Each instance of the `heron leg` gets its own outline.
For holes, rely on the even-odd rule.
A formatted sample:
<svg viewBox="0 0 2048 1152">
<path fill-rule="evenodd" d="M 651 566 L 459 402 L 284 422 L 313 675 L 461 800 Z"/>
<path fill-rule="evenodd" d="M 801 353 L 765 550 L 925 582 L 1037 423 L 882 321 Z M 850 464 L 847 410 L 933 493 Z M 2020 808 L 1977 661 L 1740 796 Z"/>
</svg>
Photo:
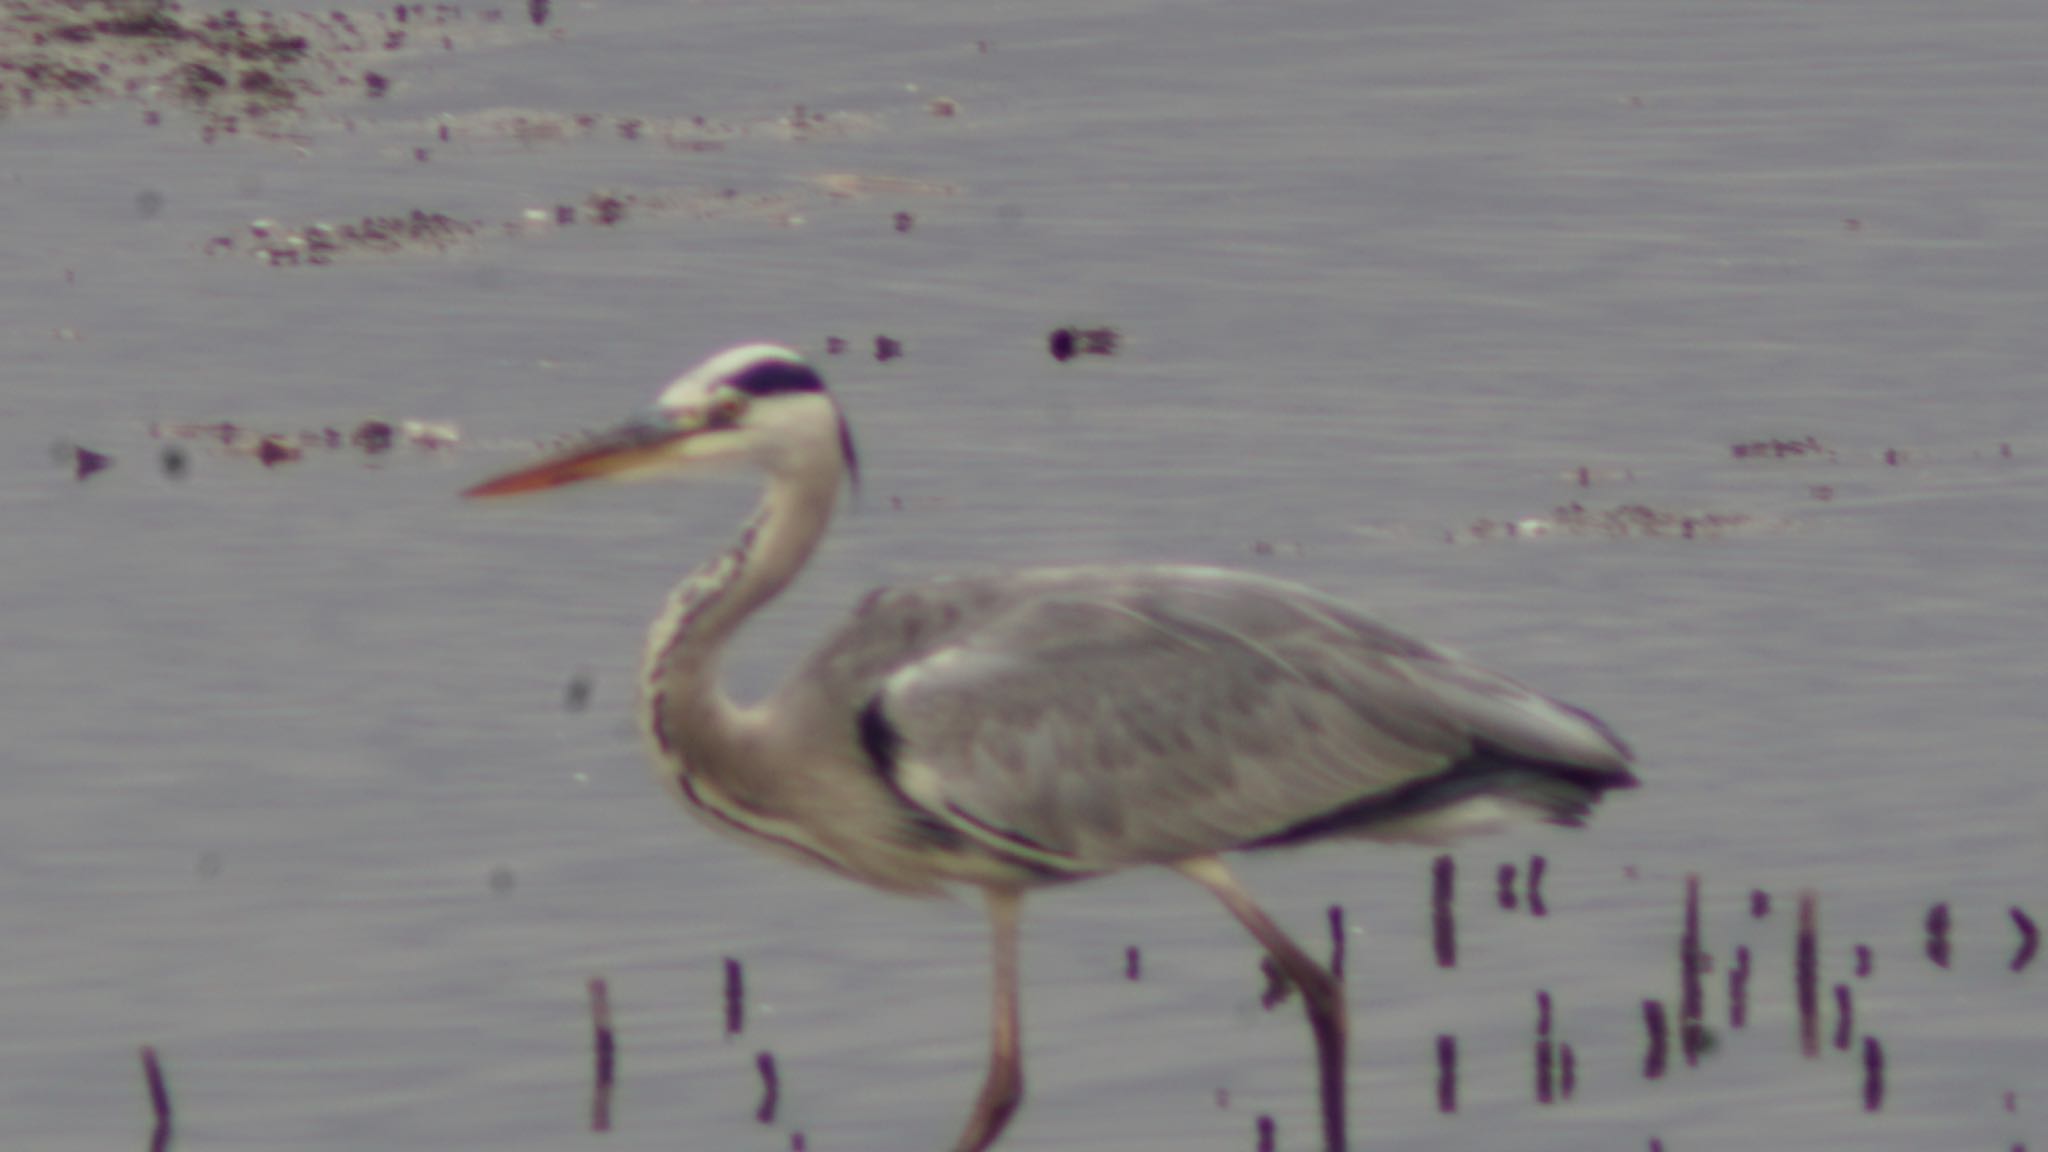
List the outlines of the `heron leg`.
<svg viewBox="0 0 2048 1152">
<path fill-rule="evenodd" d="M 954 1146 L 954 1152 L 981 1152 L 993 1145 L 1023 1102 L 1024 1090 L 1021 1045 L 1019 981 L 1019 918 L 1022 896 L 1019 890 L 993 887 L 984 889 L 991 931 L 992 985 L 991 1054 L 985 1081 L 967 1125 Z"/>
<path fill-rule="evenodd" d="M 1210 856 L 1180 862 L 1175 868 L 1213 893 L 1268 951 L 1286 977 L 1300 990 L 1317 1051 L 1322 1118 L 1327 1152 L 1347 1152 L 1345 1079 L 1348 1021 L 1342 985 L 1270 919 L 1220 859 Z"/>
</svg>

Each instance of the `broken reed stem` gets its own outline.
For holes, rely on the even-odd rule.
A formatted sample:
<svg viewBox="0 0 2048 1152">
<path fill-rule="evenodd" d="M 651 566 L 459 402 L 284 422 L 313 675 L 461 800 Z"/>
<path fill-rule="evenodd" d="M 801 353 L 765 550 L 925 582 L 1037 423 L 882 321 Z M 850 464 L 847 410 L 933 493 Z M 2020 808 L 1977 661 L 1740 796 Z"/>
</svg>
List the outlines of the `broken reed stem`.
<svg viewBox="0 0 2048 1152">
<path fill-rule="evenodd" d="M 1801 1052 L 1808 1059 L 1817 1058 L 1820 1050 L 1819 1031 L 1819 967 L 1817 938 L 1818 926 L 1817 894 L 1810 890 L 1800 892 L 1799 905 L 1799 920 L 1795 951 L 1795 975 L 1796 997 L 1800 1015 Z"/>
<path fill-rule="evenodd" d="M 1499 865 L 1496 875 L 1497 883 L 1497 901 L 1500 908 L 1506 911 L 1514 911 L 1519 907 L 1519 901 L 1514 887 L 1517 874 L 1517 866 L 1509 861 Z"/>
<path fill-rule="evenodd" d="M 1874 954 L 1869 945 L 1859 944 L 1853 949 L 1856 960 L 1855 976 L 1859 979 L 1867 979 L 1874 973 Z"/>
<path fill-rule="evenodd" d="M 1574 1094 L 1576 1083 L 1576 1064 L 1574 1051 L 1570 1043 L 1564 1043 L 1559 1046 L 1560 1066 L 1560 1081 L 1559 1086 L 1561 1097 L 1566 1100 L 1570 1100 Z"/>
<path fill-rule="evenodd" d="M 741 963 L 737 958 L 728 957 L 724 959 L 725 987 L 725 1033 L 728 1038 L 741 1034 L 744 1026 L 744 977 Z"/>
<path fill-rule="evenodd" d="M 1701 879 L 1697 873 L 1690 873 L 1685 877 L 1686 897 L 1684 920 L 1684 932 L 1681 942 L 1681 1045 L 1688 1066 L 1697 1066 L 1703 1044 L 1704 993 L 1702 979 L 1701 915 L 1700 911 Z"/>
<path fill-rule="evenodd" d="M 1865 1072 L 1864 1091 L 1864 1106 L 1866 1111 L 1875 1112 L 1881 1110 L 1884 1093 L 1884 1068 L 1885 1060 L 1882 1046 L 1876 1038 L 1865 1036 L 1863 1050 Z"/>
<path fill-rule="evenodd" d="M 1543 855 L 1533 855 L 1528 866 L 1527 879 L 1527 894 L 1529 909 L 1532 916 L 1541 918 L 1547 916 L 1547 907 L 1541 889 L 1541 885 L 1547 870 L 1547 860 Z"/>
<path fill-rule="evenodd" d="M 1931 906 L 1926 918 L 1926 953 L 1931 962 L 1944 969 L 1950 967 L 1952 952 L 1948 934 L 1951 926 L 1950 907 L 1945 901 Z"/>
<path fill-rule="evenodd" d="M 587 984 L 594 1043 L 594 1077 L 590 1125 L 592 1132 L 604 1132 L 610 1130 L 610 1101 L 615 1078 L 616 1045 L 606 979 L 594 976 Z"/>
<path fill-rule="evenodd" d="M 1449 1114 L 1457 1112 L 1457 1041 L 1455 1036 L 1450 1034 L 1439 1034 L 1436 1043 L 1439 1074 L 1438 1081 L 1438 1106 L 1441 1113 Z"/>
<path fill-rule="evenodd" d="M 1746 1026 L 1747 1004 L 1747 989 L 1750 975 L 1751 955 L 1747 946 L 1737 946 L 1736 951 L 1736 961 L 1728 972 L 1729 995 L 1729 1022 L 1731 1029 L 1740 1029 Z"/>
<path fill-rule="evenodd" d="M 142 1068 L 155 1122 L 151 1143 L 152 1152 L 162 1152 L 169 1147 L 173 1126 L 173 1112 L 167 1083 L 156 1048 L 150 1045 L 142 1045 L 139 1052 Z"/>
<path fill-rule="evenodd" d="M 1334 904 L 1328 907 L 1327 913 L 1332 943 L 1332 952 L 1329 968 L 1331 976 L 1341 984 L 1344 978 L 1346 947 L 1344 920 L 1344 914 L 1340 906 Z"/>
<path fill-rule="evenodd" d="M 1267 982 L 1260 999 L 1261 1006 L 1266 1011 L 1271 1012 L 1287 1000 L 1292 991 L 1292 984 L 1277 962 L 1270 955 L 1262 956 L 1260 963 L 1261 971 Z"/>
<path fill-rule="evenodd" d="M 1539 991 L 1537 995 L 1538 1017 L 1534 1055 L 1535 1083 L 1535 1100 L 1542 1105 L 1554 1103 L 1554 1049 L 1552 1037 L 1552 1003 L 1548 991 Z"/>
<path fill-rule="evenodd" d="M 1437 965 L 1441 968 L 1454 968 L 1456 964 L 1456 942 L 1453 906 L 1455 881 L 1455 865 L 1453 857 L 1447 854 L 1436 857 L 1432 866 L 1432 913 L 1434 950 Z"/>
<path fill-rule="evenodd" d="M 1846 984 L 1837 984 L 1834 988 L 1834 994 L 1838 1015 L 1834 1037 L 1834 1046 L 1837 1050 L 1846 1051 L 1850 1048 L 1853 1036 L 1853 1009 L 1851 988 Z"/>
<path fill-rule="evenodd" d="M 1661 1079 L 1666 1069 L 1668 1035 L 1666 1015 L 1664 1005 L 1659 1001 L 1651 999 L 1643 1001 L 1642 1008 L 1648 1040 L 1648 1047 L 1645 1055 L 1643 1075 L 1645 1079 Z"/>
<path fill-rule="evenodd" d="M 1255 1126 L 1257 1152 L 1276 1152 L 1277 1147 L 1276 1124 L 1272 1116 L 1263 1114 L 1256 1117 Z"/>
<path fill-rule="evenodd" d="M 2034 959 L 2039 947 L 2040 935 L 2035 923 L 2019 905 L 2009 908 L 2009 915 L 2021 937 L 2021 944 L 2010 963 L 2010 970 L 2016 972 L 2024 970 Z"/>
<path fill-rule="evenodd" d="M 771 1052 L 764 1050 L 756 1055 L 756 1064 L 763 1082 L 763 1097 L 756 1113 L 757 1121 L 764 1125 L 773 1125 L 779 1104 L 779 1077 L 775 1059 Z"/>
</svg>

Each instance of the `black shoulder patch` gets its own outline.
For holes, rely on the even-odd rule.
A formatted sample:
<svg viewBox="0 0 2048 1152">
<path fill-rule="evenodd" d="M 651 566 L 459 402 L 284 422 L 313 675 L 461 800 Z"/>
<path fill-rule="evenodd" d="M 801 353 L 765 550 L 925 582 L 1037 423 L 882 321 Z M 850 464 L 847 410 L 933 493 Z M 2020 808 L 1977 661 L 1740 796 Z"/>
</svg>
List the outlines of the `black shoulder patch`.
<svg viewBox="0 0 2048 1152">
<path fill-rule="evenodd" d="M 877 775 L 900 804 L 905 821 L 904 831 L 916 844 L 954 853 L 965 850 L 967 842 L 965 835 L 913 800 L 901 790 L 897 780 L 898 764 L 904 741 L 902 735 L 889 721 L 882 711 L 882 700 L 879 692 L 862 708 L 857 720 L 859 742 Z"/>
<path fill-rule="evenodd" d="M 862 748 L 876 772 L 894 789 L 898 759 L 903 743 L 902 737 L 883 713 L 881 696 L 877 694 L 869 700 L 858 716 L 858 736 Z"/>
<path fill-rule="evenodd" d="M 756 397 L 799 392 L 818 392 L 824 390 L 824 384 L 818 373 L 806 363 L 775 358 L 764 358 L 731 378 L 730 385 L 750 396 Z"/>
</svg>

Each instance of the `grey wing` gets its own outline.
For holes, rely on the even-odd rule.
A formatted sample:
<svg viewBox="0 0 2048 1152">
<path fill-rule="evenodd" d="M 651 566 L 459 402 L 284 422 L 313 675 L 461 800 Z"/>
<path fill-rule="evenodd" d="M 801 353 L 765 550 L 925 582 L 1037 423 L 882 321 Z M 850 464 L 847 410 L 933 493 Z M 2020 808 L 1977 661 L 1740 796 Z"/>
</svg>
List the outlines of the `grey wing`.
<svg viewBox="0 0 2048 1152">
<path fill-rule="evenodd" d="M 1200 569 L 1116 569 L 1024 575 L 890 665 L 860 706 L 862 742 L 901 798 L 993 849 L 1049 867 L 1086 871 L 1343 834 L 1434 837 L 1457 815 L 1503 804 L 1560 822 L 1576 822 L 1604 788 L 1631 785 L 1628 749 L 1593 717 L 1367 620 L 1309 589 L 1240 574 Z"/>
</svg>

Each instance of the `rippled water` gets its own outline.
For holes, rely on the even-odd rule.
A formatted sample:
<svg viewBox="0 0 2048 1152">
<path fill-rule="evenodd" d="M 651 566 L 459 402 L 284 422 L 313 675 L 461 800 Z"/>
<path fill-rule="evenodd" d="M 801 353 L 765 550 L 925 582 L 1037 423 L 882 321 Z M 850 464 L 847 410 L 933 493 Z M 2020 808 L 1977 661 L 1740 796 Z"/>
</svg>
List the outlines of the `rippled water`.
<svg viewBox="0 0 2048 1152">
<path fill-rule="evenodd" d="M 869 485 L 807 579 L 741 642 L 735 689 L 762 692 L 870 585 L 943 569 L 1116 557 L 1230 563 L 1314 583 L 1600 712 L 1636 743 L 1646 783 L 1577 835 L 1536 830 L 1460 846 L 1460 967 L 1430 959 L 1426 851 L 1325 848 L 1246 864 L 1276 915 L 1321 948 L 1324 907 L 1348 911 L 1357 1142 L 1371 1148 L 1990 1148 L 2048 1144 L 2048 960 L 2013 974 L 2013 904 L 2048 919 L 2044 545 L 2048 109 L 2035 50 L 2048 20 L 2026 3 L 1656 3 L 946 5 L 582 3 L 483 45 L 387 60 L 390 96 L 314 113 L 304 147 L 221 139 L 122 104 L 0 121 L 0 294 L 6 803 L 0 806 L 0 1144 L 102 1150 L 148 1139 L 137 1044 L 164 1053 L 184 1149 L 629 1148 L 943 1147 L 972 1097 L 984 1049 L 984 940 L 970 904 L 906 904 L 762 860 L 685 822 L 646 776 L 629 718 L 641 627 L 678 571 L 719 546 L 752 497 L 743 485 L 601 491 L 500 510 L 453 496 L 539 439 L 622 416 L 689 360 L 743 338 L 852 346 L 824 362 L 858 429 Z M 1131 875 L 1046 896 L 1027 910 L 1026 1033 L 1033 1095 L 1004 1148 L 1249 1149 L 1255 1115 L 1276 1114 L 1284 1148 L 1313 1147 L 1312 1070 L 1295 1013 L 1263 1014 L 1252 946 L 1201 891 L 1165 875 Z M 423 210 L 499 222 L 599 191 L 768 199 L 775 211 L 668 211 L 417 254 L 290 269 L 203 250 L 263 217 L 294 224 Z M 1641 1001 L 1674 998 L 1683 875 L 1705 876 L 1712 1021 L 1735 946 L 1754 949 L 1752 1019 L 1695 1069 L 1644 1082 Z M 250 429 L 350 428 L 366 418 L 454 421 L 466 439 L 448 451 L 318 452 L 276 468 L 194 441 L 183 478 L 165 476 L 151 422 L 230 420 Z M 1799 1057 L 1791 1009 L 1791 903 L 1802 887 L 1821 894 L 1824 980 L 1854 988 L 1857 1026 L 1888 1054 L 1884 1111 L 1866 1115 L 1856 1053 Z M 848 127 L 807 139 L 749 130 L 706 152 L 603 135 L 553 142 L 488 130 L 507 110 L 768 124 L 800 104 Z M 1570 501 L 1742 519 L 1718 537 L 1476 539 L 1475 524 L 1543 518 Z M 586 978 L 609 977 L 622 1047 L 614 1132 L 589 1137 Z M 1529 1048 L 1540 988 L 1579 1060 L 1573 1100 L 1535 1106 Z M 1547 919 L 1493 907 L 1493 865 L 1547 855 Z M 1043 338 L 1060 324 L 1114 326 L 1120 353 L 1055 364 Z M 748 1031 L 723 1038 L 722 957 L 746 962 Z M 1437 1114 L 1435 1036 L 1460 1039 L 1460 1112 Z M 1921 922 L 1937 900 L 1955 912 L 1953 968 L 1927 962 Z M 782 1070 L 778 1124 L 755 1124 L 760 1049 Z M 1811 436 L 1821 455 L 1738 459 L 1730 445 Z M 75 443 L 117 460 L 82 484 L 50 449 Z M 870 178 L 861 198 L 822 192 L 833 172 Z M 863 354 L 880 333 L 907 351 L 886 365 Z M 579 672 L 594 686 L 587 711 L 562 707 Z"/>
</svg>

